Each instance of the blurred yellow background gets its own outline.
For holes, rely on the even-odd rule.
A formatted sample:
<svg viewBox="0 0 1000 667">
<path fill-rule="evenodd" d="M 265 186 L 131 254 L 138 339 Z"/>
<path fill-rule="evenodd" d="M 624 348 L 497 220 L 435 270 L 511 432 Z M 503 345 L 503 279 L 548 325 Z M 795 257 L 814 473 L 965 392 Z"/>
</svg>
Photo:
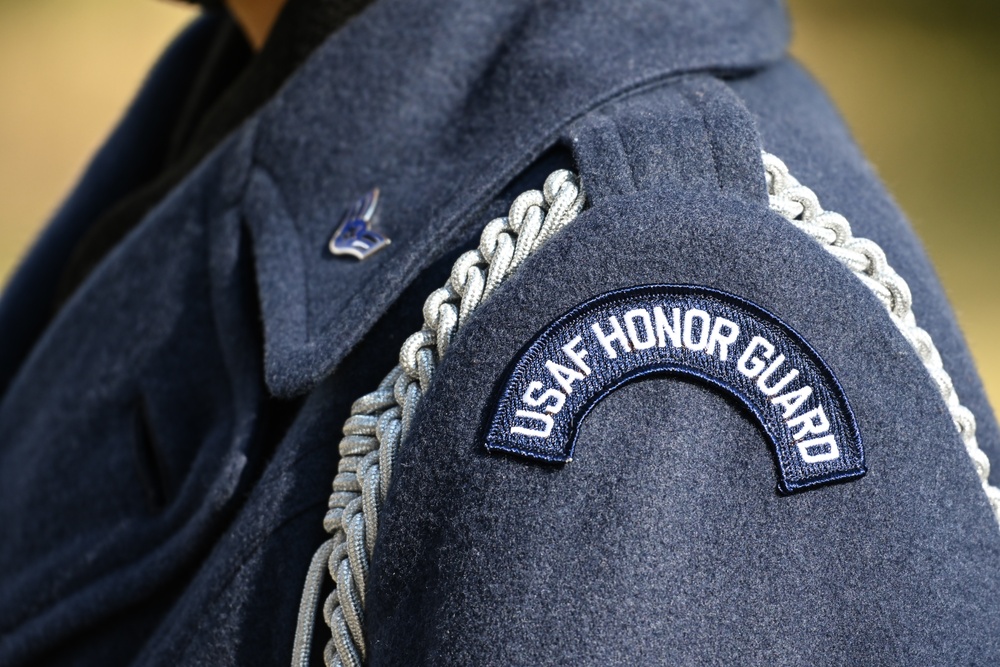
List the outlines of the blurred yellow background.
<svg viewBox="0 0 1000 667">
<path fill-rule="evenodd" d="M 91 154 L 98 148 L 161 50 L 180 27 L 196 14 L 193 6 L 158 0 L 0 0 L 0 284 L 5 283 L 17 260 L 78 177 Z"/>
<path fill-rule="evenodd" d="M 922 236 L 958 312 L 994 405 L 1000 405 L 1000 348 L 993 339 L 1000 326 L 1000 212 L 995 181 L 1000 171 L 1000 131 L 996 130 L 1000 92 L 1000 12 L 990 0 L 794 0 L 790 3 L 796 29 L 793 50 L 831 92 L 869 157 Z M 0 0 L 0 283 L 5 282 L 18 259 L 113 124 L 164 45 L 196 11 L 188 5 L 157 0 Z"/>
</svg>

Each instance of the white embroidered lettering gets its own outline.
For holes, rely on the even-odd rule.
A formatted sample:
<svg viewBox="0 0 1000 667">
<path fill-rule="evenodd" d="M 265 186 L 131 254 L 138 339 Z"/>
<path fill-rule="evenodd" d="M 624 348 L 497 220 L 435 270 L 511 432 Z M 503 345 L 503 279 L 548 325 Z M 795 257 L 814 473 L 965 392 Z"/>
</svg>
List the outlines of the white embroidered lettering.
<svg viewBox="0 0 1000 667">
<path fill-rule="evenodd" d="M 656 305 L 653 310 L 655 325 L 657 336 L 657 343 L 658 347 L 665 347 L 666 342 L 665 335 L 669 336 L 673 347 L 681 347 L 681 341 L 680 308 L 672 308 L 672 325 L 668 323 L 662 308 Z"/>
<path fill-rule="evenodd" d="M 624 316 L 625 324 L 632 346 L 637 350 L 647 349 L 653 347 L 656 343 L 655 336 L 649 313 L 643 309 L 635 309 L 627 312 Z M 636 326 L 636 320 L 641 321 L 642 335 L 640 336 Z"/>
<path fill-rule="evenodd" d="M 840 457 L 840 452 L 833 435 L 829 435 L 822 437 L 798 442 L 797 445 L 800 455 L 805 463 L 817 463 L 834 460 Z M 819 453 L 812 453 L 809 451 L 824 446 L 826 450 Z"/>
<path fill-rule="evenodd" d="M 562 350 L 585 375 L 590 375 L 592 370 L 588 364 L 584 361 L 584 357 L 588 356 L 589 352 L 585 349 L 579 350 L 575 349 L 582 343 L 582 336 L 577 336 L 561 348 Z"/>
<path fill-rule="evenodd" d="M 774 346 L 767 340 L 759 336 L 754 336 L 751 340 L 747 348 L 737 362 L 737 370 L 748 378 L 754 378 L 763 370 L 766 365 L 765 359 L 770 359 L 774 351 Z M 758 348 L 762 349 L 764 359 L 753 356 Z"/>
<path fill-rule="evenodd" d="M 725 362 L 728 358 L 728 354 L 729 346 L 734 343 L 739 335 L 740 329 L 737 324 L 727 319 L 718 316 L 714 321 L 706 350 L 708 354 L 713 355 L 717 346 L 719 351 L 719 359 Z M 727 330 L 723 334 L 723 329 Z"/>
<path fill-rule="evenodd" d="M 867 472 L 861 435 L 843 388 L 810 344 L 772 314 L 738 296 L 691 284 L 687 285 L 645 285 L 609 291 L 567 311 L 525 345 L 516 364 L 507 369 L 485 441 L 488 451 L 515 453 L 543 462 L 568 462 L 581 435 L 580 424 L 594 405 L 631 380 L 661 374 L 704 382 L 710 390 L 723 392 L 743 403 L 773 447 L 779 494 L 795 493 L 833 482 L 857 479 Z M 639 397 L 649 387 L 631 388 Z"/>
<path fill-rule="evenodd" d="M 517 410 L 515 414 L 519 418 L 530 419 L 542 423 L 543 427 L 541 430 L 537 429 L 531 429 L 519 426 L 512 426 L 510 430 L 512 434 L 517 434 L 532 437 L 547 438 L 550 434 L 554 424 L 552 417 L 546 414 L 532 411 L 521 410 Z"/>
<path fill-rule="evenodd" d="M 791 430 L 801 426 L 797 433 L 793 433 L 793 438 L 798 441 L 806 435 L 811 434 L 819 435 L 829 430 L 829 422 L 822 405 L 820 405 L 815 408 L 807 412 L 800 416 L 786 422 L 786 426 Z"/>
<path fill-rule="evenodd" d="M 757 378 L 757 387 L 767 396 L 774 396 L 798 376 L 799 372 L 796 368 L 791 370 L 780 380 L 771 386 L 766 385 L 767 381 L 784 362 L 785 358 L 784 353 L 779 355 Z"/>
<path fill-rule="evenodd" d="M 710 328 L 710 322 L 711 318 L 708 313 L 700 309 L 692 309 L 685 312 L 684 321 L 683 340 L 685 348 L 695 351 L 706 349 Z M 700 321 L 700 325 L 698 329 L 698 338 L 696 341 L 693 337 L 694 321 L 696 317 Z"/>
<path fill-rule="evenodd" d="M 545 365 L 551 375 L 560 385 L 567 394 L 572 394 L 572 382 L 584 379 L 582 374 L 570 368 L 554 362 L 550 360 L 546 360 Z"/>
<path fill-rule="evenodd" d="M 783 418 L 787 420 L 792 417 L 801 406 L 812 395 L 813 391 L 812 387 L 808 385 L 771 399 L 772 404 L 778 405 L 784 408 Z"/>
<path fill-rule="evenodd" d="M 612 345 L 616 340 L 622 348 L 623 352 L 630 352 L 631 349 L 617 317 L 611 315 L 609 319 L 611 327 L 611 333 L 605 334 L 598 323 L 593 323 L 592 328 L 599 341 L 606 351 L 609 358 L 613 359 L 617 358 L 618 354 Z"/>
<path fill-rule="evenodd" d="M 561 392 L 553 388 L 549 388 L 540 396 L 536 396 L 537 392 L 541 391 L 543 387 L 542 383 L 538 381 L 533 381 L 529 385 L 522 398 L 525 403 L 532 407 L 542 407 L 548 413 L 554 415 L 558 413 L 562 408 L 565 402 L 565 395 Z"/>
</svg>

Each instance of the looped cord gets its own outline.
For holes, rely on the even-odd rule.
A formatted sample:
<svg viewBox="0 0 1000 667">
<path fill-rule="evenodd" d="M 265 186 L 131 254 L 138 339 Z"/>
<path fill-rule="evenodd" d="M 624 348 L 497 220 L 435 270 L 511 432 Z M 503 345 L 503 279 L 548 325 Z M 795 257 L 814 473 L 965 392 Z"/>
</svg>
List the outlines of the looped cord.
<svg viewBox="0 0 1000 667">
<path fill-rule="evenodd" d="M 975 417 L 960 402 L 949 374 L 945 371 L 941 357 L 929 334 L 917 325 L 912 309 L 912 296 L 908 285 L 890 266 L 882 249 L 871 240 L 853 237 L 848 221 L 841 214 L 823 210 L 815 193 L 798 182 L 780 159 L 762 151 L 770 208 L 815 240 L 828 252 L 853 272 L 885 306 L 894 324 L 914 349 L 937 386 L 973 464 L 996 518 L 1000 523 L 1000 490 L 989 484 L 990 461 L 977 444 Z"/>
<path fill-rule="evenodd" d="M 339 447 L 340 458 L 323 525 L 330 538 L 320 546 L 312 559 L 302 595 L 292 659 L 292 667 L 308 667 L 317 607 L 327 570 L 335 585 L 323 607 L 323 617 L 332 634 L 323 652 L 327 667 L 362 667 L 367 656 L 364 629 L 365 592 L 380 514 L 392 476 L 396 452 L 408 430 L 418 403 L 429 387 L 435 370 L 457 331 L 466 323 L 473 312 L 541 245 L 578 216 L 586 200 L 576 174 L 561 169 L 547 177 L 542 190 L 525 192 L 513 201 L 507 217 L 495 219 L 484 227 L 478 249 L 464 253 L 454 264 L 448 284 L 430 294 L 423 307 L 424 327 L 405 341 L 400 351 L 399 363 L 374 391 L 356 400 L 345 423 Z"/>
</svg>

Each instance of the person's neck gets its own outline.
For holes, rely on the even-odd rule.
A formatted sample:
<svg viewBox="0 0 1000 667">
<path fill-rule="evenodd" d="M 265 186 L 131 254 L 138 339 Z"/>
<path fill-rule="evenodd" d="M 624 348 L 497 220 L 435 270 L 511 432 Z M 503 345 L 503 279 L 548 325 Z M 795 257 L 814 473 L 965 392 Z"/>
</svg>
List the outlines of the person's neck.
<svg viewBox="0 0 1000 667">
<path fill-rule="evenodd" d="M 259 51 L 266 41 L 270 33 L 276 19 L 287 0 L 225 0 L 225 4 L 236 21 L 240 26 L 253 49 Z"/>
</svg>

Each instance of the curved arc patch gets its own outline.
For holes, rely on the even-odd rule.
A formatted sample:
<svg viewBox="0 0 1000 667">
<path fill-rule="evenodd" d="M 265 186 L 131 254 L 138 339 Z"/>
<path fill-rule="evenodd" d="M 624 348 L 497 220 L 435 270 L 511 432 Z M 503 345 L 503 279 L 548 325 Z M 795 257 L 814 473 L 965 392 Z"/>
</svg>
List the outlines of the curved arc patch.
<svg viewBox="0 0 1000 667">
<path fill-rule="evenodd" d="M 774 315 L 740 297 L 711 288 L 689 285 L 644 285 L 605 293 L 576 307 L 550 324 L 522 351 L 501 385 L 496 407 L 489 419 L 485 445 L 488 450 L 506 452 L 545 462 L 564 463 L 572 459 L 581 422 L 604 397 L 625 384 L 653 375 L 678 374 L 708 384 L 733 396 L 752 413 L 773 445 L 780 493 L 792 493 L 831 482 L 858 478 L 866 472 L 861 436 L 847 397 L 832 371 L 805 339 Z"/>
</svg>

